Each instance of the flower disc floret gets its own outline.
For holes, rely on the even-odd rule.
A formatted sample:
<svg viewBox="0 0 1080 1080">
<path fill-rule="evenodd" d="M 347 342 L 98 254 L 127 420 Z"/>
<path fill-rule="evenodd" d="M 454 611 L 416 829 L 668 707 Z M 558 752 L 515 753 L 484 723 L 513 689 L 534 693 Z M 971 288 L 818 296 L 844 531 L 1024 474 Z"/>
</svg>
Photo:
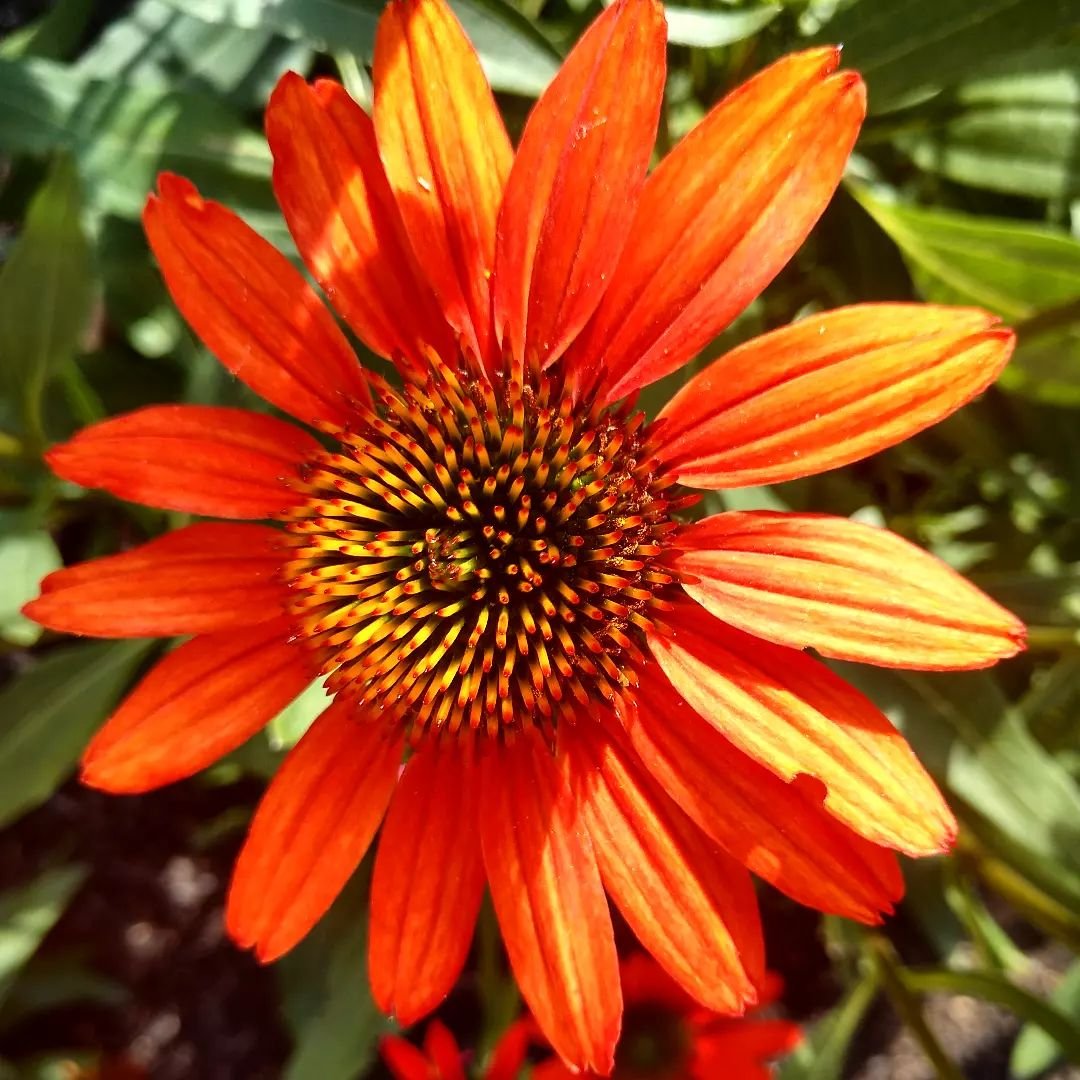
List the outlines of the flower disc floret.
<svg viewBox="0 0 1080 1080">
<path fill-rule="evenodd" d="M 297 630 L 319 653 L 328 688 L 383 711 L 418 737 L 427 730 L 468 727 L 494 734 L 536 723 L 553 731 L 557 712 L 615 696 L 632 685 L 646 631 L 668 604 L 662 596 L 675 577 L 657 562 L 675 525 L 671 513 L 687 502 L 657 470 L 643 413 L 575 403 L 559 376 L 534 369 L 519 380 L 490 380 L 432 355 L 429 372 L 408 378 L 401 390 L 374 379 L 372 406 L 358 406 L 354 423 L 330 431 L 340 446 L 308 463 L 302 471 L 308 500 L 286 518 L 296 547 L 287 569 Z"/>
</svg>

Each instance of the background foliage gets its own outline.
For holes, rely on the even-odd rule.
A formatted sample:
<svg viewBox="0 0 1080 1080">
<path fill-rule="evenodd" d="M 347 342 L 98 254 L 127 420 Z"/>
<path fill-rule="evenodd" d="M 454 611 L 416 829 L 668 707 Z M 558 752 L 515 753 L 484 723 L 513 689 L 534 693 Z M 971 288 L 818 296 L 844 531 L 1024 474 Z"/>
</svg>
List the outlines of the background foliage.
<svg viewBox="0 0 1080 1080">
<path fill-rule="evenodd" d="M 670 67 L 659 151 L 675 143 L 726 90 L 780 54 L 816 41 L 843 41 L 845 62 L 866 75 L 871 111 L 842 189 L 794 264 L 702 357 L 810 311 L 865 300 L 916 299 L 984 305 L 1018 327 L 1021 347 L 1000 386 L 940 427 L 856 467 L 800 482 L 713 497 L 710 507 L 805 507 L 889 525 L 960 568 L 1030 623 L 1030 653 L 992 673 L 934 676 L 844 668 L 906 732 L 957 808 L 963 828 L 955 857 L 908 867 L 909 894 L 898 917 L 880 933 L 794 911 L 775 895 L 764 896 L 772 964 L 787 977 L 786 1009 L 811 1024 L 808 1042 L 783 1067 L 784 1080 L 854 1076 L 1031 1077 L 1080 1065 L 1080 607 L 1080 14 L 1074 0 L 707 0 L 669 8 Z M 70 1062 L 129 1059 L 164 1077 L 287 1077 L 291 1080 L 346 1080 L 367 1074 L 384 1023 L 369 1002 L 364 979 L 364 872 L 312 938 L 268 973 L 222 942 L 219 921 L 224 877 L 262 783 L 314 715 L 319 695 L 307 694 L 242 751 L 204 777 L 142 799 L 101 799 L 67 781 L 82 746 L 151 655 L 153 642 L 80 643 L 45 634 L 18 613 L 48 570 L 136 543 L 182 521 L 55 480 L 42 465 L 41 450 L 91 421 L 153 401 L 264 405 L 222 371 L 186 329 L 167 298 L 137 221 L 157 170 L 176 169 L 237 210 L 284 251 L 293 250 L 270 193 L 260 110 L 282 70 L 337 74 L 364 103 L 379 0 L 8 0 L 0 12 L 0 342 L 0 902 L 0 1077 L 72 1077 Z M 562 55 L 598 9 L 596 0 L 452 0 L 478 48 L 514 134 Z M 471 964 L 444 1015 L 481 1057 L 516 1006 L 490 917 L 483 919 Z M 666 399 L 679 375 L 646 393 L 649 409 Z"/>
</svg>

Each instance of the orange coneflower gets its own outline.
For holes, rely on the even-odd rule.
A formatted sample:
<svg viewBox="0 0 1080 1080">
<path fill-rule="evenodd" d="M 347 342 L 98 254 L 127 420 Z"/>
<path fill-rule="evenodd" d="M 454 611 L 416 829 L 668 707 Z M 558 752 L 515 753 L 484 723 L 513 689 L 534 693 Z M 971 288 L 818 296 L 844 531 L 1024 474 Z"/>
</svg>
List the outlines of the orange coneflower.
<svg viewBox="0 0 1080 1080">
<path fill-rule="evenodd" d="M 773 483 L 848 463 L 926 428 L 989 386 L 1007 359 L 1014 337 L 981 310 L 869 304 L 813 317 L 740 346 L 693 378 L 650 425 L 634 410 L 633 393 L 689 360 L 767 284 L 803 240 L 835 189 L 864 113 L 864 86 L 829 47 L 783 58 L 726 98 L 646 177 L 664 83 L 664 16 L 656 0 L 619 0 L 591 25 L 537 105 L 514 155 L 475 53 L 443 0 L 394 0 L 381 19 L 375 49 L 373 119 L 334 82 L 283 76 L 266 113 L 276 193 L 303 260 L 356 335 L 399 368 L 401 389 L 362 371 L 335 320 L 287 259 L 185 180 L 164 174 L 144 213 L 149 238 L 178 307 L 211 350 L 249 387 L 324 437 L 267 415 L 220 407 L 153 406 L 94 425 L 48 455 L 58 475 L 138 502 L 212 517 L 275 520 L 279 525 L 196 523 L 136 550 L 52 574 L 29 614 L 54 629 L 101 636 L 195 635 L 157 664 L 88 747 L 82 777 L 106 791 L 139 792 L 193 773 L 250 737 L 319 673 L 335 699 L 286 759 L 255 816 L 227 902 L 231 934 L 267 961 L 289 949 L 325 911 L 384 823 L 371 888 L 370 972 L 378 1004 L 411 1023 L 445 996 L 462 966 L 486 880 L 516 976 L 535 1019 L 567 1062 L 608 1072 L 623 1008 L 606 890 L 646 946 L 686 991 L 711 1010 L 736 1013 L 755 1000 L 764 965 L 749 868 L 801 902 L 869 922 L 889 910 L 902 888 L 893 849 L 917 856 L 948 850 L 956 826 L 947 806 L 901 736 L 870 702 L 800 650 L 900 667 L 967 668 L 987 665 L 1021 648 L 1021 625 L 944 565 L 886 531 L 810 514 L 728 513 L 683 525 L 686 489 Z"/>
</svg>

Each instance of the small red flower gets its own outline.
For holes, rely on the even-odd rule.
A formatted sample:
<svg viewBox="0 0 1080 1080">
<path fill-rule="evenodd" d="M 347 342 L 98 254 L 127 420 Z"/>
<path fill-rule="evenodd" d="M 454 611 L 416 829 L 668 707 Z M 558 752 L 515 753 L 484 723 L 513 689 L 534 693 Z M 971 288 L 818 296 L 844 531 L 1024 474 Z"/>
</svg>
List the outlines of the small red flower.
<svg viewBox="0 0 1080 1080">
<path fill-rule="evenodd" d="M 620 971 L 625 1006 L 624 1032 L 616 1049 L 612 1080 L 767 1080 L 775 1074 L 770 1064 L 802 1041 L 799 1026 L 784 1020 L 753 1017 L 731 1018 L 703 1009 L 646 954 L 636 954 L 621 962 Z M 400 1037 L 386 1037 L 381 1044 L 382 1055 L 395 1080 L 466 1080 L 465 1059 L 450 1032 L 436 1020 L 426 1028 L 423 1051 Z M 532 1026 L 528 1020 L 520 1020 L 509 1026 L 477 1080 L 516 1080 L 524 1063 Z M 556 1058 L 531 1067 L 530 1080 L 565 1080 L 597 1074 L 576 1072 Z M 780 994 L 780 979 L 769 973 L 763 985 L 759 1008 L 772 1004 Z"/>
<path fill-rule="evenodd" d="M 984 667 L 1022 647 L 1019 622 L 942 564 L 899 538 L 849 521 L 808 514 L 728 513 L 685 524 L 686 489 L 774 483 L 846 464 L 919 432 L 987 388 L 1010 356 L 1014 336 L 981 310 L 870 304 L 812 317 L 740 346 L 691 379 L 651 425 L 633 407 L 634 392 L 687 362 L 766 286 L 807 235 L 836 187 L 865 111 L 863 84 L 828 47 L 784 58 L 733 92 L 647 176 L 665 77 L 663 12 L 656 0 L 618 0 L 587 31 L 533 111 L 515 155 L 473 50 L 444 0 L 393 0 L 378 26 L 371 119 L 334 82 L 284 75 L 266 112 L 277 197 L 306 266 L 358 338 L 398 367 L 400 389 L 362 370 L 335 319 L 291 264 L 232 213 L 169 174 L 145 208 L 145 228 L 175 302 L 208 347 L 255 392 L 323 436 L 264 414 L 219 407 L 153 406 L 94 425 L 48 454 L 58 475 L 133 501 L 233 521 L 195 524 L 128 552 L 51 574 L 27 613 L 52 629 L 102 636 L 193 635 L 148 674 L 86 750 L 83 780 L 111 792 L 140 792 L 194 773 L 252 736 L 318 673 L 335 700 L 285 760 L 256 815 L 237 867 L 226 918 L 233 937 L 268 961 L 293 946 L 328 907 L 383 825 L 372 885 L 370 968 L 376 1001 L 408 1024 L 433 1009 L 460 973 L 486 881 L 516 975 L 535 1019 L 568 1063 L 610 1072 L 623 1004 L 606 892 L 670 975 L 709 1010 L 736 1014 L 757 1000 L 765 969 L 749 869 L 805 904 L 874 923 L 903 890 L 893 851 L 922 856 L 949 849 L 956 825 L 938 791 L 886 717 L 805 652 L 901 667 Z"/>
</svg>

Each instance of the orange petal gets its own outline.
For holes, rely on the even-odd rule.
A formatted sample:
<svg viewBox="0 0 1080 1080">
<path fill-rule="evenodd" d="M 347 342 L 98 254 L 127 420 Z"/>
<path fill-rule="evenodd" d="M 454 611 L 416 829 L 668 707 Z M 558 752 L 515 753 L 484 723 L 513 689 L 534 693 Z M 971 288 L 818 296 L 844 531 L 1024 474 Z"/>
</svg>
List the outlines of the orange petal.
<svg viewBox="0 0 1080 1080">
<path fill-rule="evenodd" d="M 618 0 L 588 28 L 536 105 L 525 128 L 509 179 L 498 228 L 494 304 L 496 330 L 519 368 L 527 354 L 546 364 L 556 360 L 596 308 L 624 247 L 655 139 L 664 84 L 666 24 L 657 0 Z"/>
<path fill-rule="evenodd" d="M 572 780 L 581 788 L 584 820 L 591 838 L 604 884 L 640 941 L 687 992 L 712 1011 L 737 1015 L 757 1000 L 756 985 L 764 979 L 764 948 L 754 891 L 746 870 L 721 853 L 660 789 L 618 731 L 589 722 L 567 732 L 564 743 L 572 765 Z"/>
<path fill-rule="evenodd" d="M 801 1042 L 802 1035 L 798 1025 L 782 1020 L 740 1019 L 720 1022 L 709 1026 L 707 1030 L 695 1035 L 690 1075 L 703 1077 L 726 1076 L 736 1080 L 771 1080 L 775 1075 L 770 1063 L 790 1051 Z"/>
<path fill-rule="evenodd" d="M 645 184 L 625 251 L 602 303 L 568 358 L 583 382 L 606 380 L 606 399 L 615 400 L 679 367 L 719 333 L 776 275 L 800 246 L 835 191 L 865 112 L 865 92 L 859 77 L 851 72 L 832 74 L 840 56 L 836 48 L 821 48 L 785 57 L 727 96 L 662 162 Z"/>
<path fill-rule="evenodd" d="M 900 442 L 944 418 L 992 384 L 1008 360 L 1015 341 L 1011 331 L 995 326 L 996 318 L 980 310 L 915 304 L 857 305 L 811 317 L 743 344 L 691 379 L 660 413 L 656 454 L 685 484 L 707 488 L 737 487 L 789 480 L 844 465 Z"/>
<path fill-rule="evenodd" d="M 937 559 L 890 532 L 827 515 L 735 512 L 714 516 L 688 526 L 679 536 L 680 553 L 672 560 L 687 593 L 718 618 L 752 634 L 794 648 L 812 647 L 826 656 L 898 667 L 944 670 L 985 667 L 1022 649 L 1025 629 L 1018 620 Z"/>
<path fill-rule="evenodd" d="M 535 1026 L 529 1017 L 510 1024 L 499 1040 L 494 1048 L 483 1080 L 517 1080 L 521 1072 L 534 1031 Z"/>
<path fill-rule="evenodd" d="M 414 250 L 422 255 L 429 279 L 450 323 L 484 362 L 491 366 L 491 304 L 489 283 L 494 259 L 496 220 L 513 152 L 475 51 L 444 0 L 395 0 L 385 8 L 377 32 L 374 59 L 374 118 L 380 153 Z"/>
<path fill-rule="evenodd" d="M 472 937 L 485 882 L 479 837 L 473 825 L 476 819 L 476 780 L 459 742 L 446 741 L 436 746 L 423 745 L 409 760 L 393 796 L 380 839 L 372 883 L 369 966 L 373 994 L 378 1007 L 407 1026 L 432 1010 L 446 996 L 461 972 Z"/>
<path fill-rule="evenodd" d="M 287 756 L 258 807 L 237 863 L 226 906 L 226 926 L 240 947 L 254 948 L 260 961 L 269 962 L 291 949 L 326 912 L 365 854 L 383 816 L 397 777 L 403 742 L 400 736 L 388 734 L 385 725 L 358 715 L 354 702 L 340 699 L 325 710 Z"/>
<path fill-rule="evenodd" d="M 904 891 L 895 855 L 858 837 L 821 808 L 820 786 L 807 777 L 788 785 L 733 746 L 694 711 L 654 664 L 641 673 L 637 710 L 627 718 L 627 729 L 634 749 L 665 790 L 706 833 L 747 868 L 803 904 L 868 923 L 878 923 Z"/>
<path fill-rule="evenodd" d="M 336 81 L 320 80 L 310 85 L 292 71 L 282 76 L 271 97 L 264 122 L 274 161 L 273 184 L 289 229 L 311 273 L 358 336 L 377 354 L 425 365 L 424 345 L 432 346 L 443 355 L 450 355 L 453 339 L 435 297 L 414 256 L 378 152 L 372 121 Z"/>
<path fill-rule="evenodd" d="M 106 637 L 174 636 L 205 633 L 258 623 L 281 613 L 288 595 L 277 577 L 283 561 L 280 533 L 264 526 L 202 522 L 167 534 L 128 552 L 94 560 L 54 572 L 41 581 L 42 595 L 25 606 L 23 613 L 49 628 L 67 633 Z"/>
<path fill-rule="evenodd" d="M 165 509 L 230 518 L 265 518 L 304 501 L 303 493 L 286 485 L 298 478 L 299 465 L 322 451 L 312 436 L 283 421 L 242 409 L 187 405 L 159 405 L 113 417 L 82 430 L 68 442 L 54 447 L 45 454 L 47 463 L 60 477 L 90 488 L 102 488 L 123 499 Z"/>
<path fill-rule="evenodd" d="M 159 193 L 148 198 L 143 216 L 144 227 L 169 291 L 186 320 L 223 365 L 263 398 L 303 421 L 327 420 L 345 425 L 351 415 L 349 400 L 371 401 L 367 383 L 354 353 L 329 311 L 289 260 L 227 208 L 202 198 L 190 181 L 164 172 L 158 179 Z"/>
<path fill-rule="evenodd" d="M 956 823 L 942 796 L 902 736 L 869 700 L 819 663 L 794 650 L 762 641 L 724 624 L 690 601 L 680 601 L 669 615 L 672 636 L 650 635 L 649 645 L 655 659 L 685 700 L 705 719 L 736 746 L 787 782 L 805 774 L 825 784 L 824 808 L 870 841 L 914 855 L 930 855 L 949 850 L 955 837 Z"/>
<path fill-rule="evenodd" d="M 116 793 L 140 793 L 196 773 L 246 741 L 300 693 L 313 677 L 312 665 L 301 647 L 289 643 L 291 625 L 282 617 L 251 626 L 197 637 L 164 656 L 149 672 L 90 743 L 83 756 L 81 779 L 92 787 Z"/>
<path fill-rule="evenodd" d="M 614 1047 L 619 1035 L 622 1005 L 612 925 L 592 844 L 581 820 L 577 796 L 568 784 L 563 763 L 556 760 L 538 735 L 530 730 L 509 745 L 489 748 L 481 764 L 480 833 L 492 898 L 514 974 L 532 1014 L 551 1045 L 570 1065 L 608 1075 L 613 1065 Z"/>
</svg>

